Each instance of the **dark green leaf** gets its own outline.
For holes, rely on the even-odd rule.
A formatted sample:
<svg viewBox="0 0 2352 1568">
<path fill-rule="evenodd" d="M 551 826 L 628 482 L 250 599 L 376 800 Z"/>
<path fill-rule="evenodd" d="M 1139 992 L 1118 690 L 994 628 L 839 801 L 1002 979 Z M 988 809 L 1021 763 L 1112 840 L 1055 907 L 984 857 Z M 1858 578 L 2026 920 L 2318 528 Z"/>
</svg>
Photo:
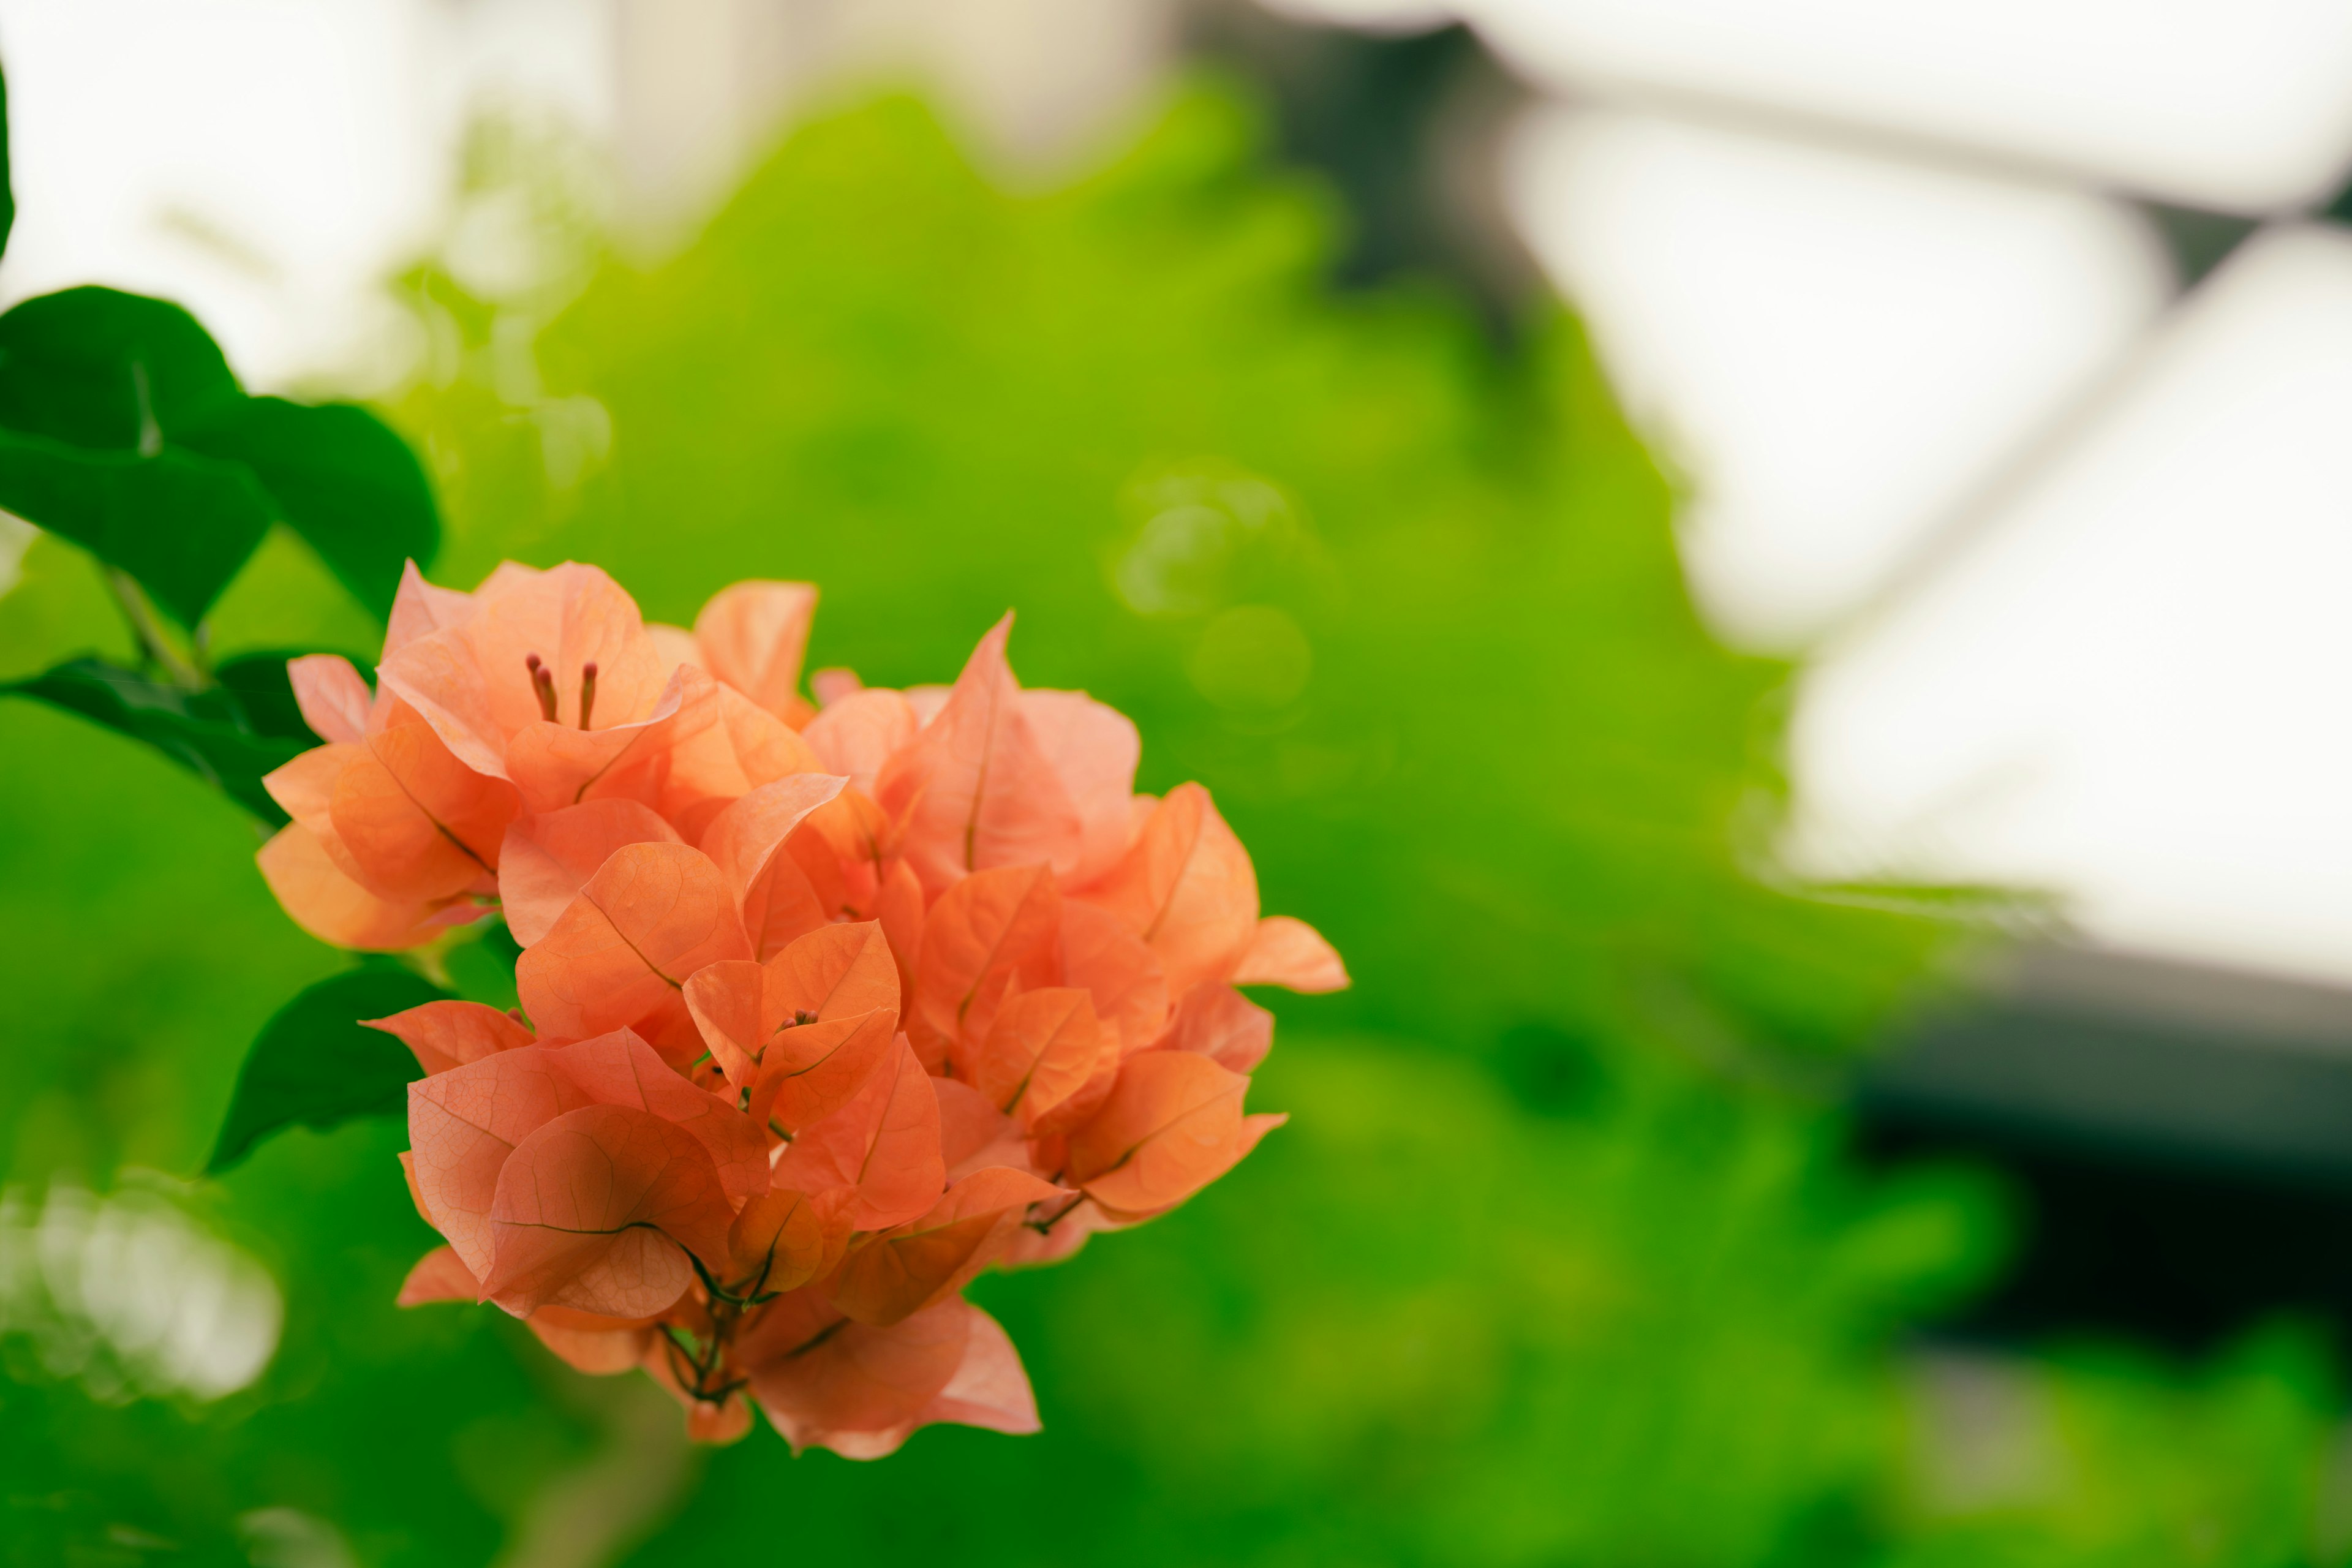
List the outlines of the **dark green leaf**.
<svg viewBox="0 0 2352 1568">
<path fill-rule="evenodd" d="M 169 302 L 98 287 L 81 287 L 35 298 L 0 315 L 0 426 L 86 448 L 151 456 L 184 433 L 232 416 L 244 395 L 218 347 L 190 313 Z"/>
<path fill-rule="evenodd" d="M 28 679 L 0 685 L 0 690 L 37 698 L 144 742 L 216 786 L 265 822 L 277 826 L 289 819 L 261 785 L 261 777 L 310 747 L 310 740 L 253 733 L 230 694 L 223 689 L 193 694 L 93 658 L 71 660 Z"/>
<path fill-rule="evenodd" d="M 8 147 L 5 80 L 0 79 L 0 252 L 5 252 L 15 213 Z"/>
<path fill-rule="evenodd" d="M 265 536 L 276 508 L 251 474 L 244 467 L 169 447 L 152 456 L 79 449 L 55 439 L 0 430 L 0 508 L 72 541 L 136 579 L 161 607 L 188 627 L 201 618 Z"/>
<path fill-rule="evenodd" d="M 286 666 L 290 659 L 318 649 L 248 651 L 224 661 L 215 668 L 214 677 L 232 700 L 246 727 L 257 735 L 299 741 L 305 748 L 320 743 L 323 739 L 311 731 L 303 718 L 290 685 Z"/>
<path fill-rule="evenodd" d="M 372 414 L 352 405 L 307 405 L 245 395 L 218 348 L 189 312 L 169 302 L 94 287 L 37 297 L 0 317 L 0 506 L 75 541 L 136 578 L 184 626 L 200 619 L 274 521 L 283 521 L 309 542 L 341 582 L 379 617 L 388 615 L 404 560 L 430 563 L 440 537 L 436 506 L 424 470 L 406 443 Z"/>
<path fill-rule="evenodd" d="M 265 1025 L 244 1064 L 206 1173 L 216 1173 L 236 1163 L 263 1138 L 292 1123 L 325 1130 L 359 1116 L 400 1114 L 405 1107 L 405 1084 L 422 1075 L 412 1052 L 393 1036 L 362 1026 L 359 1020 L 379 1018 L 448 995 L 415 973 L 388 961 L 374 961 L 306 988 Z"/>
<path fill-rule="evenodd" d="M 373 414 L 347 403 L 307 406 L 269 396 L 244 402 L 231 416 L 180 437 L 197 451 L 248 464 L 276 502 L 279 516 L 312 546 L 342 583 L 381 619 L 388 616 L 406 560 L 428 565 L 439 542 L 439 524 L 433 492 L 418 459 L 404 440 Z"/>
</svg>

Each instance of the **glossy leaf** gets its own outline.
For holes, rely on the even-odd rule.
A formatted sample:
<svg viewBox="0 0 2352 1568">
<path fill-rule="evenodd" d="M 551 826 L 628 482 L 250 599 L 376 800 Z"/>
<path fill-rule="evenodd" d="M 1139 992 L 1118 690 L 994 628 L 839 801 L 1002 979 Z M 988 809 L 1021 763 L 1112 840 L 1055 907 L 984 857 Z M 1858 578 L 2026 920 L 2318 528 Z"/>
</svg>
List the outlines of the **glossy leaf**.
<svg viewBox="0 0 2352 1568">
<path fill-rule="evenodd" d="M 429 563 L 437 550 L 441 527 L 432 489 L 415 454 L 397 434 L 369 411 L 350 404 L 300 405 L 272 396 L 245 399 L 231 414 L 177 438 L 198 452 L 247 465 L 274 503 L 275 513 L 310 545 L 346 588 L 379 619 L 388 616 L 407 560 Z"/>
<path fill-rule="evenodd" d="M 8 150 L 5 80 L 0 80 L 0 252 L 4 252 L 13 225 L 15 207 Z"/>
<path fill-rule="evenodd" d="M 263 778 L 303 752 L 309 740 L 256 733 L 247 727 L 229 694 L 220 690 L 193 693 L 94 658 L 69 660 L 28 679 L 0 685 L 0 691 L 37 698 L 146 743 L 219 789 L 267 824 L 282 825 L 289 817 L 263 786 Z"/>
<path fill-rule="evenodd" d="M 404 442 L 373 415 L 352 405 L 302 405 L 274 397 L 247 398 L 215 344 L 189 313 L 173 303 L 101 288 L 77 288 L 29 300 L 0 318 L 0 505 L 79 543 L 135 578 L 184 626 L 200 619 L 275 520 L 301 534 L 358 599 L 380 617 L 389 611 L 406 560 L 430 561 L 439 542 L 437 510 L 423 468 Z"/>
<path fill-rule="evenodd" d="M 328 740 L 358 738 L 327 735 L 315 730 L 306 718 L 290 677 L 289 665 L 293 660 L 340 662 L 346 670 L 352 668 L 350 661 L 335 655 L 307 654 L 293 650 L 271 650 L 243 653 L 218 663 L 212 673 L 247 728 L 256 734 L 314 744 Z"/>
<path fill-rule="evenodd" d="M 76 543 L 138 581 L 158 605 L 185 627 L 196 625 L 258 546 L 273 520 L 274 505 L 253 475 L 242 467 L 171 447 L 145 456 L 136 449 L 88 450 L 37 435 L 0 427 L 0 507 Z"/>
<path fill-rule="evenodd" d="M 87 285 L 29 299 L 0 316 L 0 427 L 89 452 L 151 453 L 233 415 L 245 396 L 218 346 L 188 311 L 171 302 Z"/>
<path fill-rule="evenodd" d="M 238 1163 L 257 1142 L 287 1125 L 300 1124 L 324 1131 L 360 1115 L 399 1115 L 405 1104 L 405 1086 L 421 1073 L 417 1062 L 399 1040 L 363 1023 L 446 998 L 446 994 L 407 969 L 373 963 L 310 986 L 272 1017 L 259 1033 L 240 1071 L 229 1109 L 206 1170 L 215 1174 Z"/>
</svg>

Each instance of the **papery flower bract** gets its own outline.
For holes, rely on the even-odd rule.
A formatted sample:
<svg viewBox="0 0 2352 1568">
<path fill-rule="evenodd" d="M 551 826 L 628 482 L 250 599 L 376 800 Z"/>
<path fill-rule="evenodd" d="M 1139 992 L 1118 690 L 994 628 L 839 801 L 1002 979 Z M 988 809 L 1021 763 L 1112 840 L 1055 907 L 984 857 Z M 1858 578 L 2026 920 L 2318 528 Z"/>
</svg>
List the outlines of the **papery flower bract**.
<svg viewBox="0 0 2352 1568">
<path fill-rule="evenodd" d="M 695 621 L 689 659 L 765 710 L 796 728 L 806 723 L 814 710 L 799 692 L 801 667 L 818 595 L 814 586 L 801 583 L 745 581 L 721 590 L 706 604 Z"/>
<path fill-rule="evenodd" d="M 798 689 L 815 590 L 803 584 L 741 583 L 715 595 L 688 630 L 644 624 L 628 595 L 593 567 L 503 565 L 469 595 L 404 579 L 374 690 L 341 659 L 298 659 L 289 671 L 308 721 L 329 742 L 272 776 L 294 821 L 262 855 L 274 889 L 308 927 L 351 946 L 412 944 L 496 900 L 520 946 L 518 1014 L 448 1000 L 373 1022 L 411 1047 L 426 1075 L 411 1087 L 408 1178 L 418 1209 L 448 1242 L 417 1263 L 401 1301 L 495 1300 L 576 1369 L 604 1375 L 640 1366 L 680 1399 L 698 1441 L 732 1441 L 749 1430 L 754 1403 L 792 1445 L 878 1458 L 931 1421 L 1034 1432 L 1036 1408 L 1011 1342 L 960 1292 L 982 1268 L 1045 1263 L 1181 1203 L 1237 1163 L 1283 1117 L 1245 1112 L 1248 1077 L 1271 1045 L 1272 1018 L 1236 986 L 1343 987 L 1345 966 L 1311 927 L 1262 911 L 1251 859 L 1200 784 L 1139 797 L 1134 725 L 1084 692 L 1023 689 L 1007 662 L 1010 616 L 985 634 L 951 687 L 867 689 L 847 670 L 819 671 L 820 710 Z"/>
<path fill-rule="evenodd" d="M 570 1045 L 519 1047 L 419 1079 L 409 1088 L 412 1166 L 420 1209 L 445 1237 L 486 1298 L 521 1316 L 547 1302 L 616 1317 L 644 1317 L 672 1306 L 694 1279 L 688 1258 L 724 1264 L 724 1240 L 738 1204 L 766 1189 L 768 1172 L 758 1131 L 740 1111 L 668 1070 L 641 1038 L 625 1030 Z M 525 1185 L 545 1192 L 572 1188 L 571 1205 L 553 1215 Z M 551 1254 L 547 1240 L 560 1234 L 566 1249 Z"/>
<path fill-rule="evenodd" d="M 293 820 L 260 853 L 264 873 L 290 914 L 314 934 L 340 945 L 376 949 L 410 945 L 478 913 L 473 898 L 494 891 L 500 839 L 520 805 L 512 786 L 465 765 L 415 710 L 389 691 L 372 690 L 346 659 L 320 654 L 289 661 L 289 678 L 304 720 L 326 742 L 268 775 L 264 784 Z M 411 566 L 403 579 L 386 641 L 386 657 L 434 630 L 464 597 L 425 584 Z"/>
</svg>

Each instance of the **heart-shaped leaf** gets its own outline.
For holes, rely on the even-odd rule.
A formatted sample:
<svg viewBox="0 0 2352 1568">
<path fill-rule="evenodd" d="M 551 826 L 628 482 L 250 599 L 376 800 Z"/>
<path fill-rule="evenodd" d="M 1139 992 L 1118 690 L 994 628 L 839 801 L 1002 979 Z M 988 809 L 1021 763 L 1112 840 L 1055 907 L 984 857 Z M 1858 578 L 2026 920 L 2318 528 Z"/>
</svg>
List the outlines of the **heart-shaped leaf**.
<svg viewBox="0 0 2352 1568">
<path fill-rule="evenodd" d="M 440 525 L 433 490 L 415 453 L 400 437 L 367 410 L 349 404 L 301 405 L 273 397 L 252 397 L 215 423 L 180 437 L 189 447 L 210 457 L 244 463 L 256 476 L 282 520 L 306 541 L 354 596 L 380 619 L 388 616 L 407 560 L 430 561 L 438 547 Z"/>
<path fill-rule="evenodd" d="M 185 626 L 196 625 L 259 544 L 272 520 L 274 505 L 247 468 L 172 447 L 152 452 L 89 450 L 16 430 L 0 429 L 0 507 L 75 542 L 139 581 L 159 606 Z"/>
<path fill-rule="evenodd" d="M 37 297 L 0 316 L 0 506 L 75 542 L 137 580 L 162 608 L 187 627 L 197 624 L 276 521 L 288 523 L 374 615 L 388 615 L 406 560 L 429 561 L 439 541 L 439 521 L 430 485 L 413 450 L 376 416 L 352 405 L 306 405 L 244 394 L 217 346 L 190 313 L 166 301 L 92 286 Z"/>
</svg>

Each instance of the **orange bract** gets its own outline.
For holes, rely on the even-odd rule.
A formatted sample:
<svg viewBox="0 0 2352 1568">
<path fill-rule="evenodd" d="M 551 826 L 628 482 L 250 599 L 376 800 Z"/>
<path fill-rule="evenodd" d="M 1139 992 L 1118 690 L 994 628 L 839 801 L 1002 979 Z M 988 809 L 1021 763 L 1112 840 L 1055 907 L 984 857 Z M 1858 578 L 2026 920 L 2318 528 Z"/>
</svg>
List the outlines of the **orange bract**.
<svg viewBox="0 0 2352 1568">
<path fill-rule="evenodd" d="M 507 925 L 518 942 L 529 946 L 542 940 L 566 908 L 614 850 L 632 843 L 681 842 L 677 832 L 651 808 L 631 799 L 600 799 L 521 818 L 508 828 L 499 854 L 499 889 Z"/>
<path fill-rule="evenodd" d="M 813 585 L 796 583 L 746 581 L 723 589 L 708 602 L 697 618 L 693 633 L 705 668 L 772 714 L 789 722 L 805 723 L 812 710 L 799 693 L 800 668 L 819 593 Z"/>
<path fill-rule="evenodd" d="M 576 1037 L 636 1023 L 680 993 L 688 978 L 708 963 L 750 957 L 750 946 L 724 876 L 707 857 L 680 844 L 640 843 L 614 850 L 538 943 L 524 951 L 517 969 L 522 1006 L 541 1031 L 561 1037 Z"/>
<path fill-rule="evenodd" d="M 849 1192 L 854 1229 L 881 1229 L 920 1215 L 941 1192 L 945 1180 L 937 1099 L 929 1079 L 901 1037 L 893 1058 L 888 1055 L 845 1105 L 799 1132 L 773 1165 L 773 1183 L 804 1190 Z"/>
<path fill-rule="evenodd" d="M 956 1184 L 919 1218 L 877 1234 L 852 1252 L 833 1284 L 833 1301 L 844 1313 L 861 1322 L 885 1326 L 902 1321 L 958 1289 L 993 1258 L 1032 1205 L 1075 1195 L 1025 1171 L 999 1166 L 982 1170 Z"/>
<path fill-rule="evenodd" d="M 1129 1226 L 1181 1203 L 1237 1163 L 1282 1117 L 1244 1114 L 1248 1076 L 1270 1046 L 1273 1019 L 1234 987 L 1267 984 L 1319 993 L 1348 984 L 1339 954 L 1304 922 L 1262 913 L 1253 862 L 1200 784 L 1137 796 L 1139 738 L 1129 720 L 1083 692 L 1022 689 L 1009 663 L 1010 615 L 985 634 L 950 688 L 866 689 L 850 670 L 820 671 L 816 710 L 800 688 L 816 590 L 802 583 L 740 583 L 715 595 L 688 630 L 645 624 L 628 595 L 594 567 L 503 565 L 468 595 L 404 576 L 374 687 L 331 655 L 292 660 L 288 673 L 305 719 L 326 742 L 266 781 L 293 820 L 260 853 L 269 884 L 306 929 L 347 947 L 411 947 L 495 906 L 521 948 L 516 1014 L 449 999 L 373 1022 L 409 1045 L 427 1076 L 410 1086 L 407 1176 L 419 1212 L 446 1240 L 412 1270 L 401 1303 L 488 1300 L 524 1318 L 547 1347 L 583 1373 L 643 1369 L 681 1401 L 697 1441 L 735 1441 L 760 1411 L 793 1444 L 876 1458 L 932 1421 L 1032 1432 L 1037 1415 L 1018 1358 L 999 1325 L 961 1298 L 976 1271 L 1066 1258 L 1090 1234 Z"/>
<path fill-rule="evenodd" d="M 535 1043 L 533 1033 L 509 1015 L 481 1004 L 453 1000 L 431 1002 L 380 1020 L 362 1020 L 366 1026 L 394 1035 L 408 1046 L 427 1075 L 447 1071 L 493 1054 Z"/>
<path fill-rule="evenodd" d="M 489 1216 L 493 1262 L 483 1293 L 519 1317 L 551 1303 L 617 1318 L 664 1312 L 684 1294 L 694 1276 L 689 1258 L 724 1268 L 731 1212 L 706 1150 L 685 1131 L 651 1113 L 602 1103 L 564 1113 L 528 1134 L 500 1168 Z"/>
<path fill-rule="evenodd" d="M 1132 845 L 1101 881 L 1084 894 L 1085 899 L 1108 910 L 1155 952 L 1172 989 L 1180 991 L 1197 982 L 1229 979 L 1255 936 L 1259 909 L 1255 875 L 1248 857 L 1200 784 L 1185 783 L 1171 792 L 1150 815 Z"/>
<path fill-rule="evenodd" d="M 984 1037 L 1003 997 L 1011 989 L 1051 979 L 1060 901 L 1046 867 L 1034 866 L 987 870 L 960 880 L 932 907 L 923 924 L 909 1032 L 928 1065 L 937 1069 L 961 1042 Z"/>
<path fill-rule="evenodd" d="M 1120 1067 L 1117 1081 L 1101 1110 L 1069 1139 L 1069 1174 L 1096 1202 L 1113 1211 L 1150 1213 L 1173 1205 L 1232 1167 L 1278 1119 L 1244 1119 L 1241 1108 L 1249 1079 L 1199 1054 L 1155 1050 L 1132 1057 Z"/>
</svg>

